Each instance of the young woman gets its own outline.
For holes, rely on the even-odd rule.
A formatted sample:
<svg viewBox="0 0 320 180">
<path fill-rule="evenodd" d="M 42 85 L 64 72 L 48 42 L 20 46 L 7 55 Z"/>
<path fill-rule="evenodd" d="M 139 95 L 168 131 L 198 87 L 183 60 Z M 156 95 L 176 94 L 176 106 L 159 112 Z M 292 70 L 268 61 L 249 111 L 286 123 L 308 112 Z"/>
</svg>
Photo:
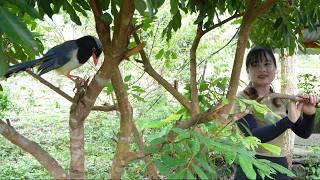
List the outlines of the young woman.
<svg viewBox="0 0 320 180">
<path fill-rule="evenodd" d="M 295 134 L 303 138 L 307 138 L 311 135 L 314 123 L 315 114 L 316 110 L 315 106 L 317 101 L 317 97 L 313 95 L 307 95 L 308 102 L 298 102 L 284 101 L 277 99 L 264 99 L 261 103 L 265 104 L 274 112 L 283 118 L 275 123 L 273 123 L 267 120 L 257 120 L 256 115 L 250 113 L 236 122 L 240 130 L 247 136 L 252 135 L 260 139 L 264 143 L 269 143 L 281 147 L 282 150 L 280 156 L 276 156 L 265 150 L 260 148 L 256 149 L 256 157 L 259 158 L 266 159 L 283 166 L 288 167 L 288 164 L 286 158 L 287 153 L 286 150 L 285 143 L 288 137 L 287 132 L 288 129 L 292 129 Z M 274 92 L 271 86 L 272 81 L 275 79 L 276 69 L 276 61 L 271 49 L 264 47 L 258 47 L 251 49 L 247 56 L 246 63 L 246 68 L 250 81 L 249 85 L 237 95 L 243 98 L 254 100 L 267 95 L 270 93 Z M 235 175 L 235 180 L 247 179 L 244 173 L 240 167 L 237 167 Z M 283 174 L 278 173 L 272 176 L 276 179 L 291 179 Z M 257 179 L 262 179 L 258 173 L 257 174 Z"/>
</svg>

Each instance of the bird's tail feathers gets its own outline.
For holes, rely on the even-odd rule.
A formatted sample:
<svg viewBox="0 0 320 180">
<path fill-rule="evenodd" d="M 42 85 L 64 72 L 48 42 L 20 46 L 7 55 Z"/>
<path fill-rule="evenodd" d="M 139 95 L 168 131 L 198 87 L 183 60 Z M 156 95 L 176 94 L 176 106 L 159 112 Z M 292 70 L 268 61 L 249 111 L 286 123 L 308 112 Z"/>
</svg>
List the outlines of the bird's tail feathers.
<svg viewBox="0 0 320 180">
<path fill-rule="evenodd" d="M 20 72 L 21 71 L 25 71 L 30 68 L 32 68 L 39 65 L 43 63 L 43 61 L 45 61 L 51 57 L 44 56 L 44 57 L 34 60 L 26 62 L 15 64 L 13 65 L 8 67 L 8 71 L 7 72 L 4 76 L 7 78 L 11 76 L 16 73 Z"/>
</svg>

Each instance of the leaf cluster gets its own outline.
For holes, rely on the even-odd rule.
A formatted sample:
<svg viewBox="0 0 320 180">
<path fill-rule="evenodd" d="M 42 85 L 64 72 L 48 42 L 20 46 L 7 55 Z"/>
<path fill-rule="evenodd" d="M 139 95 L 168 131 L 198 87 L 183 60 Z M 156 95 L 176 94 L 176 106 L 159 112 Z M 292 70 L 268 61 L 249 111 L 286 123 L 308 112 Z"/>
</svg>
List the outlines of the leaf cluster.
<svg viewBox="0 0 320 180">
<path fill-rule="evenodd" d="M 304 52 L 305 52 L 305 48 L 301 44 L 304 40 L 302 34 L 303 30 L 308 29 L 312 31 L 316 31 L 319 24 L 320 16 L 320 12 L 319 8 L 313 8 L 320 3 L 316 0 L 312 0 L 308 1 L 281 1 L 274 6 L 268 13 L 264 14 L 257 19 L 253 26 L 251 31 L 250 38 L 252 45 L 250 46 L 261 45 L 266 45 L 270 46 L 274 48 L 279 48 L 283 54 L 286 48 L 290 55 L 294 54 L 295 50 L 298 48 Z"/>
</svg>

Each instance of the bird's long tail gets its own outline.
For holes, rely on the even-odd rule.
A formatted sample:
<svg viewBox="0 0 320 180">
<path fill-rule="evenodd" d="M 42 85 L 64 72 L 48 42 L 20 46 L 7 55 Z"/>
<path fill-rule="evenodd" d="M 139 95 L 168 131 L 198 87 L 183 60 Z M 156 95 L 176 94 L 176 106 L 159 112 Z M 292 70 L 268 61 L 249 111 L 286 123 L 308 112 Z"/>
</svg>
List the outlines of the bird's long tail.
<svg viewBox="0 0 320 180">
<path fill-rule="evenodd" d="M 30 68 L 32 68 L 41 64 L 42 64 L 43 61 L 45 61 L 51 57 L 44 56 L 44 57 L 34 60 L 26 62 L 15 64 L 11 66 L 8 67 L 8 71 L 7 72 L 4 76 L 7 78 L 11 76 L 16 73 L 20 72 L 21 71 L 25 71 Z"/>
</svg>

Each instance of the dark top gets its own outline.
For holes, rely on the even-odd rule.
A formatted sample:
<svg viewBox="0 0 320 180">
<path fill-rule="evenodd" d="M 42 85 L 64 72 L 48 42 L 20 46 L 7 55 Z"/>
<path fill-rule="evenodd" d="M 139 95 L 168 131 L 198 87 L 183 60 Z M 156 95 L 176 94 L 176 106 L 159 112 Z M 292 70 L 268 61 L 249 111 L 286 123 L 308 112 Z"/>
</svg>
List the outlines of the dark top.
<svg viewBox="0 0 320 180">
<path fill-rule="evenodd" d="M 237 121 L 237 124 L 240 130 L 247 136 L 251 135 L 256 137 L 261 140 L 262 143 L 268 142 L 274 139 L 280 135 L 285 131 L 290 128 L 292 129 L 295 134 L 302 138 L 307 138 L 311 135 L 314 125 L 315 114 L 313 115 L 309 115 L 303 114 L 303 116 L 298 119 L 296 123 L 292 123 L 287 116 L 273 124 L 261 127 L 258 127 L 256 120 L 252 114 L 248 114 L 241 119 Z M 247 131 L 250 130 L 249 132 Z"/>
</svg>

